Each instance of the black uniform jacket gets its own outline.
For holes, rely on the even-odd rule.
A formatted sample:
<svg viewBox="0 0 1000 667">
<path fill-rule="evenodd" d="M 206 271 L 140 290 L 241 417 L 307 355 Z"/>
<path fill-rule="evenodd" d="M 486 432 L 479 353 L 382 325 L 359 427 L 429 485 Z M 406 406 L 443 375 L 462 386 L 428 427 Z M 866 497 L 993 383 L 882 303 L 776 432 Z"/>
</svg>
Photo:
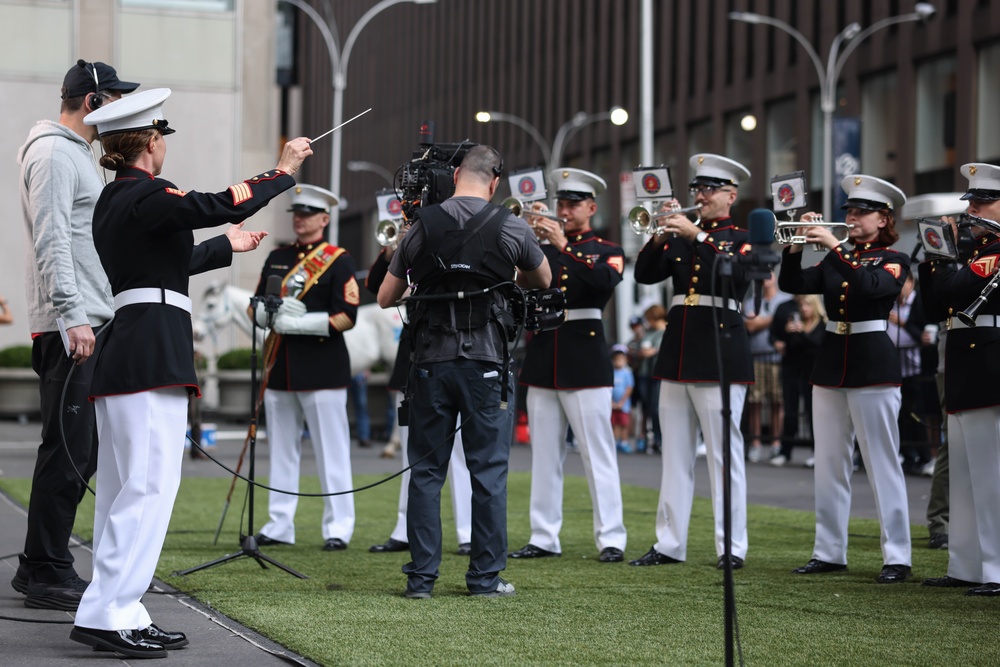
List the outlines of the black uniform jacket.
<svg viewBox="0 0 1000 667">
<path fill-rule="evenodd" d="M 411 347 L 409 334 L 407 330 L 407 325 L 404 320 L 403 329 L 400 334 L 397 353 L 391 374 L 387 384 L 388 390 L 397 391 L 403 389 L 408 381 Z M 385 249 L 377 257 L 369 271 L 365 281 L 366 290 L 377 296 L 380 288 L 388 272 L 389 262 L 385 258 Z"/>
<path fill-rule="evenodd" d="M 908 256 L 877 243 L 868 243 L 853 247 L 843 244 L 826 254 L 816 266 L 803 269 L 801 265 L 802 253 L 791 253 L 785 248 L 778 283 L 781 290 L 794 294 L 821 294 L 830 322 L 859 322 L 887 319 L 909 273 L 910 260 Z M 811 382 L 816 386 L 849 388 L 902 383 L 898 351 L 887 333 L 883 331 L 845 335 L 828 331 L 824 337 Z"/>
<path fill-rule="evenodd" d="M 677 305 L 668 310 L 667 325 L 652 376 L 658 379 L 682 382 L 719 382 L 713 309 L 725 335 L 722 339 L 723 361 L 729 381 L 736 383 L 753 383 L 754 377 L 749 341 L 741 312 L 728 308 L 720 309 L 702 305 Z M 702 244 L 679 237 L 670 239 L 660 248 L 652 240 L 640 251 L 635 264 L 634 273 L 636 281 L 643 284 L 655 284 L 671 278 L 674 294 L 689 296 L 720 294 L 722 279 L 716 276 L 716 294 L 712 290 L 713 265 L 719 255 L 732 256 L 749 253 L 748 234 L 735 226 L 730 217 L 703 223 L 704 231 L 709 235 Z M 739 262 L 732 262 L 732 291 L 726 295 L 741 304 L 750 285 Z"/>
<path fill-rule="evenodd" d="M 232 243 L 223 235 L 195 246 L 192 230 L 240 222 L 261 209 L 269 200 L 296 184 L 293 178 L 282 172 L 267 172 L 215 194 L 178 190 L 174 184 L 136 167 L 118 171 L 116 179 L 104 188 L 95 209 L 93 227 L 94 243 L 115 295 L 133 288 L 163 288 L 187 295 L 189 276 L 232 263 Z M 91 388 L 92 397 L 124 394 L 171 386 L 188 386 L 200 397 L 194 366 L 191 315 L 182 309 L 165 304 L 141 303 L 120 308 L 106 331 L 107 341 L 96 366 Z"/>
<path fill-rule="evenodd" d="M 613 369 L 601 319 L 584 319 L 565 322 L 555 330 L 534 333 L 528 344 L 519 379 L 522 385 L 553 389 L 576 389 L 611 386 L 613 382 Z M 620 246 L 600 238 L 589 229 L 583 233 L 569 236 L 564 251 L 548 243 L 541 246 L 552 270 L 552 287 L 557 287 L 564 292 L 566 309 L 594 308 L 602 311 L 622 278 L 624 254 Z"/>
<path fill-rule="evenodd" d="M 950 413 L 1000 405 L 1000 335 L 1000 327 L 978 326 L 973 328 L 955 328 L 948 331 L 945 343 L 945 408 Z M 945 260 L 930 260 L 919 265 L 920 290 L 928 317 L 933 321 L 952 321 L 952 316 L 968 308 L 982 292 L 1000 261 L 1000 238 L 991 234 L 977 239 L 973 256 L 961 265 Z M 1000 315 L 1000 293 L 994 292 L 977 311 L 977 315 Z"/>
<path fill-rule="evenodd" d="M 342 332 L 354 327 L 360 300 L 359 288 L 355 278 L 355 263 L 348 253 L 342 252 L 326 270 L 315 285 L 301 297 L 309 312 L 324 312 L 328 314 L 328 336 L 282 335 L 267 385 L 271 390 L 307 391 L 345 388 L 351 383 L 350 360 Z M 275 249 L 266 260 L 256 292 L 259 296 L 264 293 L 269 275 L 277 275 L 284 278 L 319 244 L 298 245 L 294 243 Z"/>
</svg>

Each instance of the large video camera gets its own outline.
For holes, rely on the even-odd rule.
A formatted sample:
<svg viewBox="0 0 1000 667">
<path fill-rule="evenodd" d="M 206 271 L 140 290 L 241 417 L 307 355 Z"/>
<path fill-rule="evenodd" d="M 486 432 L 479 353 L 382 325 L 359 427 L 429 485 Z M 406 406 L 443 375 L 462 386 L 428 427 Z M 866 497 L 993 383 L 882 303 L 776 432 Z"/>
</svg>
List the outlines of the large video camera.
<svg viewBox="0 0 1000 667">
<path fill-rule="evenodd" d="M 439 203 L 451 197 L 454 192 L 453 174 L 468 150 L 477 144 L 467 141 L 459 143 L 434 144 L 434 125 L 431 120 L 421 124 L 419 132 L 419 144 L 421 148 L 413 152 L 412 159 L 397 170 L 395 188 L 402 205 L 402 212 L 405 219 L 411 222 L 414 213 L 418 208 Z"/>
<path fill-rule="evenodd" d="M 551 330 L 557 328 L 563 323 L 565 315 L 565 302 L 564 293 L 558 288 L 528 290 L 514 289 L 510 296 L 510 308 L 516 322 L 521 325 L 527 330 L 534 332 Z"/>
</svg>

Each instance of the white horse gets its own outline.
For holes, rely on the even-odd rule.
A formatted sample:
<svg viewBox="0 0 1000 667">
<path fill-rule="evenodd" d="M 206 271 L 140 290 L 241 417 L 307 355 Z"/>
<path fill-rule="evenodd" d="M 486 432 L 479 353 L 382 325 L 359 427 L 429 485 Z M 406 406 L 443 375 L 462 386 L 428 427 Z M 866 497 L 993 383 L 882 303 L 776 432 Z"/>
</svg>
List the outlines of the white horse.
<svg viewBox="0 0 1000 667">
<path fill-rule="evenodd" d="M 381 360 L 391 369 L 394 363 L 403 322 L 398 309 L 382 309 L 376 303 L 359 307 L 355 326 L 344 333 L 345 342 L 350 356 L 352 376 L 371 368 Z M 251 323 L 247 310 L 253 293 L 235 286 L 215 282 L 204 292 L 202 309 L 193 322 L 195 338 L 200 341 L 210 336 L 214 344 L 220 331 L 231 323 L 235 324 L 249 336 L 252 330 Z M 258 328 L 258 346 L 262 345 L 264 332 Z"/>
</svg>

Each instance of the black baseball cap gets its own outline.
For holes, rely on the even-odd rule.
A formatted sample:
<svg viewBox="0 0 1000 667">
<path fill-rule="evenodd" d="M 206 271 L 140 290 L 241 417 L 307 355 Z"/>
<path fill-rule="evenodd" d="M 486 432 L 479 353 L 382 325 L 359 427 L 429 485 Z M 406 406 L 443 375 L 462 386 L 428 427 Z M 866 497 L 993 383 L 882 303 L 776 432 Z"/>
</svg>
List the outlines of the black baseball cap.
<svg viewBox="0 0 1000 667">
<path fill-rule="evenodd" d="M 100 62 L 89 63 L 81 58 L 67 73 L 64 78 L 62 99 L 71 98 L 108 90 L 119 91 L 124 94 L 132 92 L 139 87 L 139 83 L 121 81 L 118 77 L 115 69 L 107 64 Z"/>
</svg>

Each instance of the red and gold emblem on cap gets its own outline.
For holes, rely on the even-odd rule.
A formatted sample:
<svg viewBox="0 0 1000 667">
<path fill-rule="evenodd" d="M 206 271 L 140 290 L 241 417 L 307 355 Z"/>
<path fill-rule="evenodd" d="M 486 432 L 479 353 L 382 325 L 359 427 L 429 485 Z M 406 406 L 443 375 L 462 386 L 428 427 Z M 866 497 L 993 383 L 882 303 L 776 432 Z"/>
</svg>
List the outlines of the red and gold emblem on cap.
<svg viewBox="0 0 1000 667">
<path fill-rule="evenodd" d="M 617 271 L 622 274 L 624 270 L 624 258 L 620 256 L 612 256 L 608 258 L 607 263 Z"/>
<path fill-rule="evenodd" d="M 188 193 L 185 191 L 174 188 L 165 188 L 165 191 L 170 194 L 178 196 L 183 197 Z"/>
<path fill-rule="evenodd" d="M 974 176 L 975 175 L 977 171 L 977 167 L 975 165 L 971 165 L 969 168 L 969 172 L 970 176 Z"/>
<path fill-rule="evenodd" d="M 978 276 L 985 278 L 991 277 L 996 268 L 998 256 L 994 255 L 980 258 L 970 263 L 970 269 Z"/>
<path fill-rule="evenodd" d="M 896 263 L 887 263 L 882 267 L 887 271 L 892 274 L 894 278 L 898 279 L 902 273 L 902 269 L 900 264 Z"/>
</svg>

